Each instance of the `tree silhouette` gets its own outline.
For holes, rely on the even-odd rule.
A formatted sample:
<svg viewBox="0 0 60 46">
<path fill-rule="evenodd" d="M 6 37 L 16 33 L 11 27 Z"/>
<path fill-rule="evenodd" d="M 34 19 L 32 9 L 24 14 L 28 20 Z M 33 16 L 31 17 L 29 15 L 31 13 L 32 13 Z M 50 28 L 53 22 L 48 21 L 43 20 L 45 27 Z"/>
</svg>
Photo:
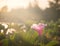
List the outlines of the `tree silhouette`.
<svg viewBox="0 0 60 46">
<path fill-rule="evenodd" d="M 48 8 L 44 11 L 42 15 L 43 15 L 43 19 L 48 21 L 53 20 L 55 21 L 59 19 L 60 17 L 60 10 L 58 9 L 60 6 L 60 4 L 58 4 L 59 0 L 54 0 L 55 2 L 56 3 L 52 2 L 48 2 L 50 3 L 50 8 Z"/>
</svg>

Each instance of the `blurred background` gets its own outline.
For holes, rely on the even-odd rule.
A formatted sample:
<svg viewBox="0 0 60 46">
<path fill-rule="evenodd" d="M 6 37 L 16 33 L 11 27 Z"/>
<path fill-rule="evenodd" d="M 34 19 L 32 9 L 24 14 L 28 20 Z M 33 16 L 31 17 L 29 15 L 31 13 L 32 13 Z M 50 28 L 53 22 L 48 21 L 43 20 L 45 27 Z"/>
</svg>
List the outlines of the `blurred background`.
<svg viewBox="0 0 60 46">
<path fill-rule="evenodd" d="M 60 0 L 0 0 L 0 46 L 60 46 Z M 36 23 L 36 24 L 40 23 L 44 23 L 48 25 L 47 26 L 44 30 L 44 32 L 42 36 L 43 36 L 43 41 L 40 40 L 39 37 L 37 32 L 32 29 L 31 30 L 31 25 Z M 38 36 L 38 39 L 35 38 L 37 38 Z"/>
</svg>

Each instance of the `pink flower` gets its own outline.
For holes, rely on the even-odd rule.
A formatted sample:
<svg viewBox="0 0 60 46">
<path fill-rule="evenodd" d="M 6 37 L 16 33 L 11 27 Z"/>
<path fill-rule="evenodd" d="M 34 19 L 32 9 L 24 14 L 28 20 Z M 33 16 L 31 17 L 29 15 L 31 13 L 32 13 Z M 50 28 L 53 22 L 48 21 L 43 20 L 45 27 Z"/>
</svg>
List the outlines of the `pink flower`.
<svg viewBox="0 0 60 46">
<path fill-rule="evenodd" d="M 46 24 L 40 23 L 38 24 L 34 24 L 30 27 L 33 29 L 37 31 L 39 35 L 42 35 L 43 31 L 43 29 L 46 28 L 44 27 L 48 25 Z"/>
</svg>

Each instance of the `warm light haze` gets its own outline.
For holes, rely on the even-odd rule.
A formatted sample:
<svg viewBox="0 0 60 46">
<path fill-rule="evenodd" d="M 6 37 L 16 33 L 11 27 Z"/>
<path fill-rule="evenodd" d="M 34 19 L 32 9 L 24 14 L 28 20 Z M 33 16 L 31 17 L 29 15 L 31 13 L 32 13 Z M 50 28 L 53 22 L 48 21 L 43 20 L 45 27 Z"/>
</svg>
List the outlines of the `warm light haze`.
<svg viewBox="0 0 60 46">
<path fill-rule="evenodd" d="M 5 6 L 9 7 L 8 8 L 8 11 L 11 11 L 13 9 L 22 8 L 26 9 L 29 8 L 30 4 L 32 6 L 30 7 L 35 7 L 37 4 L 39 8 L 43 10 L 50 7 L 49 5 L 49 1 L 55 2 L 52 0 L 1 0 L 0 3 L 0 9 Z"/>
</svg>

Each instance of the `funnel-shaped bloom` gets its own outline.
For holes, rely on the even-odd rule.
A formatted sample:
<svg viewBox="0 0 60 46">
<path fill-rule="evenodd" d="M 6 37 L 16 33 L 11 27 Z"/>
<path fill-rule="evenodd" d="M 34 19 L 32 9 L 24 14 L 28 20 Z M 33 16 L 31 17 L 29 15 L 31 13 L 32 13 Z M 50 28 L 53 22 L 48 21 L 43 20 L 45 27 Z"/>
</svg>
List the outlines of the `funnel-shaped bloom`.
<svg viewBox="0 0 60 46">
<path fill-rule="evenodd" d="M 30 27 L 33 29 L 37 31 L 39 35 L 42 35 L 44 27 L 46 26 L 46 24 L 40 23 L 38 24 L 34 24 Z"/>
</svg>

